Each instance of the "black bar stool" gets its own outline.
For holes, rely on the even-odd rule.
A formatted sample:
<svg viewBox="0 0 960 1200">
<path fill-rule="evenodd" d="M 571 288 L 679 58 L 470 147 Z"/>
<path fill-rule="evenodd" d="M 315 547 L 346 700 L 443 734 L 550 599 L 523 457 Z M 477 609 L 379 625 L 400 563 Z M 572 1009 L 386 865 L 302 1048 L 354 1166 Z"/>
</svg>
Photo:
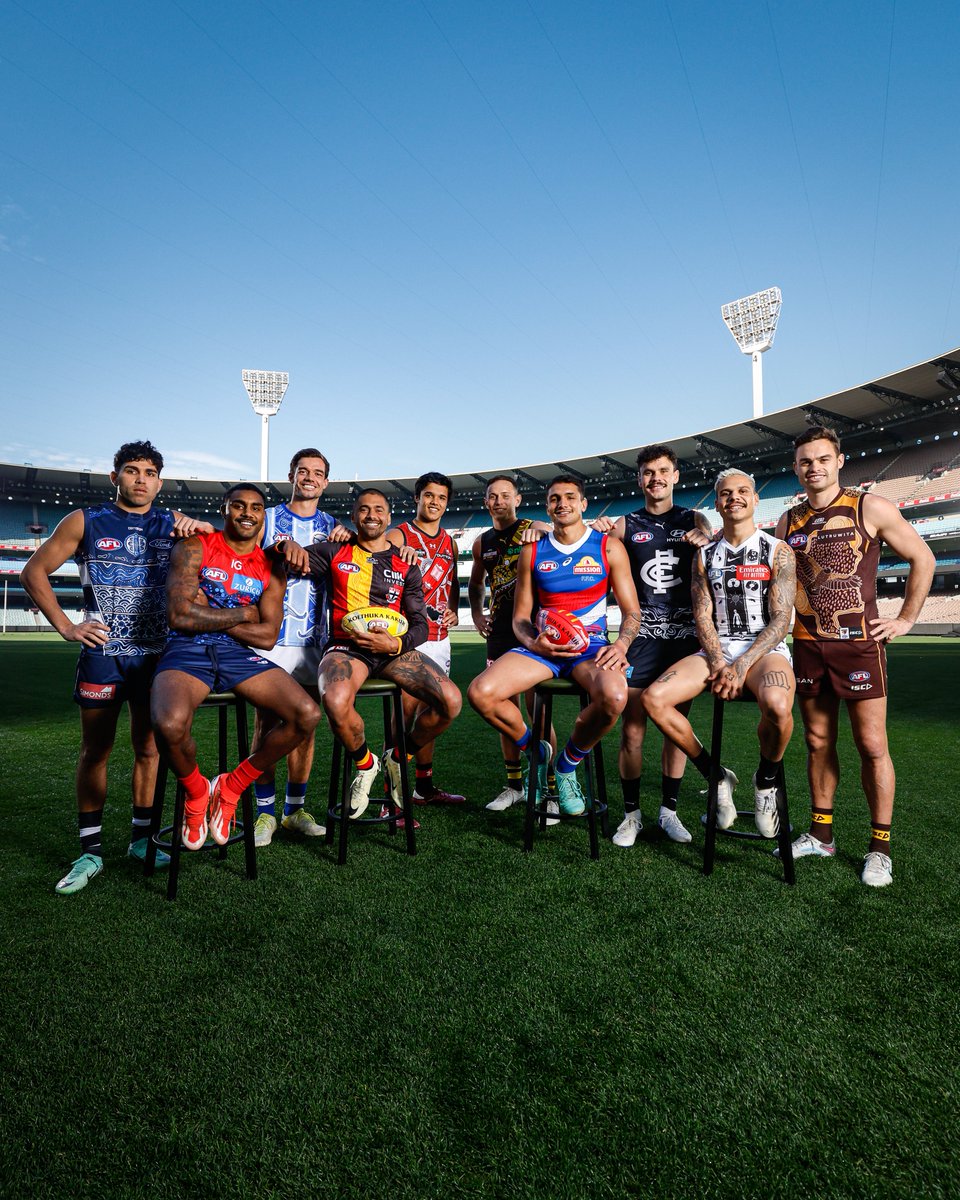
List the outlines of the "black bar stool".
<svg viewBox="0 0 960 1200">
<path fill-rule="evenodd" d="M 703 860 L 703 875 L 710 875 L 714 868 L 717 828 L 717 802 L 722 763 L 722 742 L 725 706 L 728 702 L 715 695 L 714 700 L 711 745 L 711 765 L 709 778 L 707 812 L 703 818 L 705 833 Z M 795 885 L 795 876 L 784 766 L 781 760 L 776 781 L 776 799 L 778 822 L 777 842 L 786 884 Z M 726 836 L 748 840 L 769 840 L 756 830 L 729 829 L 718 831 Z M 753 693 L 745 689 L 734 702 L 757 703 Z M 738 817 L 754 817 L 754 809 L 738 810 Z"/>
<path fill-rule="evenodd" d="M 531 725 L 531 743 L 532 749 L 528 779 L 525 821 L 524 851 L 532 851 L 535 822 L 539 819 L 540 830 L 545 830 L 548 815 L 554 820 L 559 815 L 560 820 L 586 820 L 589 832 L 591 858 L 599 859 L 599 840 L 597 828 L 597 816 L 604 837 L 608 837 L 607 816 L 607 797 L 601 743 L 597 743 L 584 759 L 586 778 L 586 811 L 576 816 L 547 812 L 547 796 L 540 797 L 540 804 L 536 803 L 536 785 L 540 755 L 540 743 L 551 727 L 554 696 L 573 696 L 578 698 L 581 710 L 590 703 L 589 694 L 572 680 L 552 678 L 535 686 Z"/>
<path fill-rule="evenodd" d="M 157 848 L 162 849 L 170 855 L 167 886 L 167 900 L 176 899 L 182 842 L 181 835 L 184 816 L 185 792 L 179 781 L 176 788 L 173 824 L 161 828 L 161 824 L 169 769 L 167 761 L 161 753 L 151 813 L 150 830 L 144 872 L 148 878 L 154 874 Z M 233 692 L 209 694 L 196 710 L 216 710 L 218 717 L 218 774 L 230 770 L 228 759 L 228 714 L 232 709 L 235 719 L 236 739 L 239 762 L 249 754 L 247 703 Z M 209 840 L 202 849 L 217 849 L 219 858 L 225 858 L 228 846 L 240 841 L 244 841 L 246 877 L 252 880 L 257 878 L 252 790 L 248 787 L 241 796 L 242 822 L 237 822 L 237 830 L 222 847 Z"/>
<path fill-rule="evenodd" d="M 334 823 L 339 822 L 337 864 L 342 865 L 346 863 L 348 827 L 374 825 L 388 823 L 390 835 L 396 835 L 398 814 L 391 794 L 386 797 L 387 814 L 350 819 L 349 792 L 353 762 L 335 734 L 330 777 L 325 839 L 326 845 L 332 845 L 334 837 Z M 384 740 L 387 751 L 392 747 L 391 716 L 400 755 L 402 807 L 407 854 L 416 855 L 414 814 L 407 770 L 406 739 L 402 706 L 402 692 L 398 685 L 386 679 L 368 679 L 359 688 L 355 698 L 356 702 L 372 699 L 382 699 L 383 709 Z"/>
</svg>

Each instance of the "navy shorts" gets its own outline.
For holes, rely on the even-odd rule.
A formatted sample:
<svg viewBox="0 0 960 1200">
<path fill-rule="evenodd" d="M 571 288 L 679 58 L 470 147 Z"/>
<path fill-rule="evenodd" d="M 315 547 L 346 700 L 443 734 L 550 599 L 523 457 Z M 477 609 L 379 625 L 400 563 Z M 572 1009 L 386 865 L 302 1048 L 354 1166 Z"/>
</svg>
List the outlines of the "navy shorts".
<svg viewBox="0 0 960 1200">
<path fill-rule="evenodd" d="M 597 637 L 591 636 L 589 645 L 585 651 L 575 658 L 559 659 L 551 659 L 536 654 L 524 647 L 515 647 L 509 652 L 523 655 L 549 668 L 555 678 L 567 678 L 578 665 L 592 660 L 603 649 L 610 644 L 605 637 Z"/>
<path fill-rule="evenodd" d="M 636 688 L 646 688 L 670 667 L 683 658 L 696 654 L 700 649 L 699 640 L 695 637 L 669 638 L 655 638 L 639 636 L 631 643 L 627 653 L 627 661 L 632 670 L 628 676 L 628 686 Z"/>
<path fill-rule="evenodd" d="M 81 651 L 77 665 L 74 700 L 81 708 L 107 708 L 123 702 L 148 705 L 152 681 L 160 658 L 160 654 L 132 655 L 109 655 L 87 648 Z"/>
<path fill-rule="evenodd" d="M 212 644 L 200 644 L 186 639 L 168 643 L 156 669 L 157 673 L 169 670 L 178 670 L 197 678 L 207 685 L 212 692 L 226 692 L 232 690 L 235 685 L 270 670 L 281 671 L 277 665 L 264 658 L 251 648 L 232 641 Z"/>
</svg>

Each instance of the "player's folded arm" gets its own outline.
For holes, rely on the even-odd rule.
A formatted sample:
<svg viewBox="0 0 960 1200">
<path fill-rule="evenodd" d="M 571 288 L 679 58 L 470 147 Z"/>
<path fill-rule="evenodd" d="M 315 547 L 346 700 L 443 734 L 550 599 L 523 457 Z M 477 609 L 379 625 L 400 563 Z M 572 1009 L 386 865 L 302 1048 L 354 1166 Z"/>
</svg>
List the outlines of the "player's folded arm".
<svg viewBox="0 0 960 1200">
<path fill-rule="evenodd" d="M 195 601 L 199 588 L 199 574 L 202 564 L 203 549 L 199 539 L 192 537 L 175 545 L 172 551 L 166 585 L 166 612 L 168 625 L 176 632 L 186 634 L 229 631 L 239 624 L 259 622 L 259 611 L 255 605 L 235 608 L 215 608 Z"/>
<path fill-rule="evenodd" d="M 271 577 L 257 604 L 260 621 L 235 627 L 230 632 L 237 641 L 254 649 L 267 650 L 273 649 L 278 638 L 283 616 L 283 602 L 286 586 L 286 574 L 282 563 L 278 559 L 271 562 Z"/>
</svg>

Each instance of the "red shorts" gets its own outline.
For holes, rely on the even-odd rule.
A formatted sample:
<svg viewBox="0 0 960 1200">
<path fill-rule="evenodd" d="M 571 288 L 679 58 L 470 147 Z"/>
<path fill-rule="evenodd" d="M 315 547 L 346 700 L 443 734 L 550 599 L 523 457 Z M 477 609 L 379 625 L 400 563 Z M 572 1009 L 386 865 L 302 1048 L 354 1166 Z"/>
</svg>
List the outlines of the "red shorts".
<svg viewBox="0 0 960 1200">
<path fill-rule="evenodd" d="M 815 696 L 829 691 L 846 701 L 852 701 L 885 697 L 887 693 L 886 651 L 883 644 L 870 641 L 828 641 L 794 638 L 792 645 L 798 696 Z"/>
</svg>

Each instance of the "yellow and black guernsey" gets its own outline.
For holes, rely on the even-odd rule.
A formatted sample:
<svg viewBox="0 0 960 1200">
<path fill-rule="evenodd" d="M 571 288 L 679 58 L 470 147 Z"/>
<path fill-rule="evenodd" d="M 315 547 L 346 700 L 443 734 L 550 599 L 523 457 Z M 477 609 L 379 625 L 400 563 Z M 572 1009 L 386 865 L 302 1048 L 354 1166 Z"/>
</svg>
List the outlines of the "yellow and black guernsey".
<svg viewBox="0 0 960 1200">
<path fill-rule="evenodd" d="M 407 617 L 408 629 L 401 639 L 401 654 L 427 641 L 428 625 L 421 573 L 418 566 L 405 563 L 393 547 L 373 553 L 353 543 L 321 542 L 308 547 L 310 575 L 314 582 L 326 584 L 331 613 L 329 645 L 351 641 L 342 630 L 341 621 L 347 613 L 371 606 L 391 608 Z"/>
</svg>

